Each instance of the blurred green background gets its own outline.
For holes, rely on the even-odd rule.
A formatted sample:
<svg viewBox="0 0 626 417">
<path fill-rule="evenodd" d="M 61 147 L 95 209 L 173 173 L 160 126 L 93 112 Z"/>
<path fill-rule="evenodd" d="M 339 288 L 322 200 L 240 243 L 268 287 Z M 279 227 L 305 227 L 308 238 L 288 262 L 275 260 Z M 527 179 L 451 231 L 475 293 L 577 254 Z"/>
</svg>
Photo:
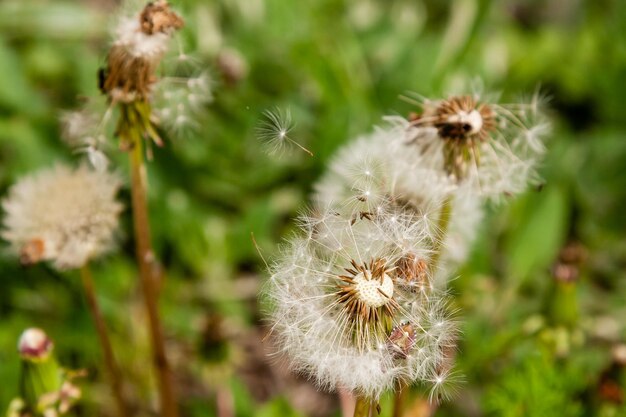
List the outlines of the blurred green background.
<svg viewBox="0 0 626 417">
<path fill-rule="evenodd" d="M 626 416 L 626 239 L 626 116 L 626 2 L 617 0 L 461 0 L 457 1 L 381 0 L 187 0 L 172 2 L 188 21 L 177 40 L 214 79 L 214 100 L 201 115 L 200 128 L 157 149 L 150 167 L 150 205 L 155 245 L 167 272 L 161 306 L 185 416 L 242 416 L 339 415 L 336 398 L 318 393 L 306 381 L 291 375 L 266 355 L 258 294 L 266 274 L 249 236 L 253 231 L 264 256 L 271 258 L 283 238 L 295 229 L 291 220 L 307 203 L 308 193 L 334 151 L 348 140 L 371 129 L 387 113 L 407 114 L 413 108 L 398 97 L 408 90 L 436 98 L 461 82 L 479 77 L 488 90 L 501 91 L 505 102 L 539 87 L 550 98 L 549 110 L 555 126 L 547 145 L 550 151 L 541 169 L 545 185 L 501 206 L 491 207 L 469 261 L 451 285 L 463 330 L 457 366 L 464 379 L 455 398 L 438 409 L 437 416 Z M 0 4 L 0 194 L 21 176 L 59 161 L 75 163 L 80 159 L 60 141 L 60 112 L 81 107 L 85 96 L 98 97 L 96 72 L 104 60 L 117 5 L 115 1 L 3 0 Z M 85 398 L 75 415 L 115 415 L 100 368 L 100 353 L 76 272 L 59 274 L 44 264 L 24 269 L 5 249 L 0 260 L 0 412 L 17 392 L 17 337 L 26 326 L 42 326 L 55 339 L 57 355 L 67 367 L 88 369 L 90 375 L 82 382 Z M 117 251 L 94 266 L 99 294 L 138 414 L 150 416 L 146 404 L 156 404 L 149 364 L 127 209 Z M 266 108 L 289 108 L 296 123 L 292 136 L 315 153 L 315 158 L 294 150 L 278 158 L 266 155 L 254 132 Z M 115 168 L 127 176 L 126 159 L 112 138 L 107 150 Z M 383 415 L 390 415 L 390 400 L 383 398 Z M 235 54 L 241 58 L 234 68 L 227 65 Z M 127 187 L 120 196 L 129 207 Z"/>
</svg>

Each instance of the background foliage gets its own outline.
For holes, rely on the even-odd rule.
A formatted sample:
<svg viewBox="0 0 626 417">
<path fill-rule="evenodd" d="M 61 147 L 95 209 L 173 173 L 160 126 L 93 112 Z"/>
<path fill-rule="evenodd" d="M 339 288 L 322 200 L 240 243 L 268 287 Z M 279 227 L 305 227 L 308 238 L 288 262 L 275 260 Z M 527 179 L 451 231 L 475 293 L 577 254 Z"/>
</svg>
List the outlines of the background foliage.
<svg viewBox="0 0 626 417">
<path fill-rule="evenodd" d="M 531 93 L 539 86 L 548 96 L 555 126 L 542 172 L 546 185 L 502 206 L 491 207 L 472 257 L 452 285 L 464 332 L 458 356 L 459 369 L 465 376 L 456 398 L 437 411 L 440 416 L 624 416 L 625 360 L 614 353 L 626 342 L 626 252 L 624 204 L 626 200 L 626 121 L 623 104 L 626 93 L 626 3 L 618 0 L 461 0 L 457 1 L 377 0 L 223 0 L 219 1 L 183 0 L 174 3 L 188 21 L 178 41 L 214 77 L 215 99 L 202 116 L 200 127 L 156 150 L 150 169 L 150 204 L 155 243 L 168 275 L 162 291 L 162 309 L 185 411 L 188 416 L 215 416 L 216 406 L 233 397 L 236 416 L 337 415 L 337 401 L 316 391 L 266 358 L 257 296 L 264 278 L 264 266 L 249 238 L 253 231 L 265 257 L 271 257 L 283 237 L 293 229 L 292 218 L 307 204 L 307 195 L 333 152 L 346 141 L 370 130 L 387 113 L 407 114 L 413 107 L 397 97 L 408 90 L 436 97 L 465 80 L 480 77 L 488 90 L 501 90 L 506 101 L 521 92 Z M 2 195 L 18 177 L 58 161 L 78 161 L 60 140 L 59 112 L 79 107 L 86 96 L 98 97 L 96 74 L 103 62 L 116 3 L 109 1 L 3 0 L 0 4 L 0 191 Z M 99 371 L 100 354 L 76 274 L 58 274 L 45 265 L 24 269 L 8 253 L 0 258 L 0 410 L 17 393 L 18 358 L 15 347 L 20 330 L 33 325 L 45 328 L 56 340 L 56 350 L 65 366 L 89 369 L 80 415 L 113 415 Z M 95 267 L 100 298 L 137 405 L 154 399 L 130 232 L 121 233 L 119 250 Z M 293 136 L 314 152 L 315 158 L 294 151 L 277 158 L 265 155 L 253 132 L 264 110 L 277 106 L 290 109 L 297 124 Z M 220 62 L 225 50 L 242 55 L 247 71 L 240 81 L 230 82 Z M 108 151 L 118 171 L 126 175 L 126 159 L 112 139 Z M 564 264 L 577 274 L 575 281 L 567 284 L 555 278 Z M 130 214 L 124 214 L 124 230 L 130 231 Z M 383 400 L 383 413 L 390 412 L 387 399 Z M 127 188 L 121 198 L 130 205 Z"/>
</svg>

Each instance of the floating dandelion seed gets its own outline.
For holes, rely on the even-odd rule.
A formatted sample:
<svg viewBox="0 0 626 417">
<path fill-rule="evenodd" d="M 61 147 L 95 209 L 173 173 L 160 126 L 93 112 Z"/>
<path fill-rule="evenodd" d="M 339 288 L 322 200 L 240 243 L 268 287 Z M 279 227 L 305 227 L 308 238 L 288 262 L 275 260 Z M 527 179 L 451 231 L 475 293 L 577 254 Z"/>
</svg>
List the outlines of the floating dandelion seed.
<svg viewBox="0 0 626 417">
<path fill-rule="evenodd" d="M 283 111 L 278 108 L 271 110 L 263 111 L 264 119 L 257 128 L 257 134 L 259 139 L 267 146 L 269 154 L 273 155 L 282 152 L 288 143 L 293 144 L 311 156 L 313 156 L 312 152 L 290 137 L 289 133 L 295 126 L 292 120 L 290 109 Z"/>
</svg>

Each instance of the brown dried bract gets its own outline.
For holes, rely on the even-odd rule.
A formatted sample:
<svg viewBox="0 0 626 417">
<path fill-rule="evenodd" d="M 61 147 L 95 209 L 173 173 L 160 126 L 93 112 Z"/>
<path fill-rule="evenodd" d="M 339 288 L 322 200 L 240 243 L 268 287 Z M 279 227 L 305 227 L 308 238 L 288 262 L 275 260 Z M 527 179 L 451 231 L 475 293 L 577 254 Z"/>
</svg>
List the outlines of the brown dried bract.
<svg viewBox="0 0 626 417">
<path fill-rule="evenodd" d="M 124 48 L 117 46 L 113 46 L 108 57 L 108 67 L 106 71 L 102 91 L 109 95 L 113 101 L 118 101 L 129 102 L 138 99 L 146 99 L 149 95 L 151 86 L 156 80 L 154 73 L 156 69 L 156 65 L 152 62 L 140 57 L 132 57 L 126 52 Z M 114 91 L 116 96 L 111 96 Z"/>
<path fill-rule="evenodd" d="M 140 14 L 141 30 L 148 35 L 152 35 L 159 32 L 164 33 L 168 33 L 172 31 L 180 29 L 184 26 L 184 22 L 182 18 L 170 9 L 168 2 L 164 0 L 157 1 L 148 3 Z"/>
<path fill-rule="evenodd" d="M 25 266 L 31 265 L 36 263 L 42 260 L 45 252 L 45 244 L 44 240 L 39 238 L 35 238 L 24 244 L 20 251 L 20 263 Z"/>
<path fill-rule="evenodd" d="M 418 259 L 414 254 L 408 254 L 397 261 L 396 272 L 399 278 L 404 279 L 407 283 L 420 285 L 424 285 L 427 283 L 428 263 L 423 259 Z"/>
</svg>

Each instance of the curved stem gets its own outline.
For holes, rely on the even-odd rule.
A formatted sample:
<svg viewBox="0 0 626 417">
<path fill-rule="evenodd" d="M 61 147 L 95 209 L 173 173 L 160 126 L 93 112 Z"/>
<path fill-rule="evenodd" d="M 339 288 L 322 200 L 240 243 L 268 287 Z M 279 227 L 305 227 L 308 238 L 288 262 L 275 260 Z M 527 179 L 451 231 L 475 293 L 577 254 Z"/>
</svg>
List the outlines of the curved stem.
<svg viewBox="0 0 626 417">
<path fill-rule="evenodd" d="M 103 352 L 105 366 L 107 369 L 112 392 L 115 399 L 119 417 L 130 417 L 126 402 L 123 393 L 122 379 L 120 369 L 116 361 L 108 334 L 106 326 L 95 292 L 95 288 L 88 262 L 80 270 L 80 274 L 85 292 L 87 303 L 95 325 Z"/>
<path fill-rule="evenodd" d="M 143 139 L 140 133 L 141 126 L 138 126 L 131 121 L 130 126 L 123 132 L 133 137 L 126 138 L 131 145 L 130 158 L 132 185 L 131 189 L 132 199 L 132 207 L 136 245 L 136 255 L 139 266 L 141 286 L 146 310 L 148 316 L 154 366 L 157 374 L 161 401 L 161 412 L 164 417 L 178 417 L 177 401 L 173 385 L 172 376 L 166 354 L 163 331 L 159 316 L 158 305 L 158 295 L 157 268 L 151 244 L 151 237 L 147 205 L 147 182 L 142 143 Z"/>
</svg>

